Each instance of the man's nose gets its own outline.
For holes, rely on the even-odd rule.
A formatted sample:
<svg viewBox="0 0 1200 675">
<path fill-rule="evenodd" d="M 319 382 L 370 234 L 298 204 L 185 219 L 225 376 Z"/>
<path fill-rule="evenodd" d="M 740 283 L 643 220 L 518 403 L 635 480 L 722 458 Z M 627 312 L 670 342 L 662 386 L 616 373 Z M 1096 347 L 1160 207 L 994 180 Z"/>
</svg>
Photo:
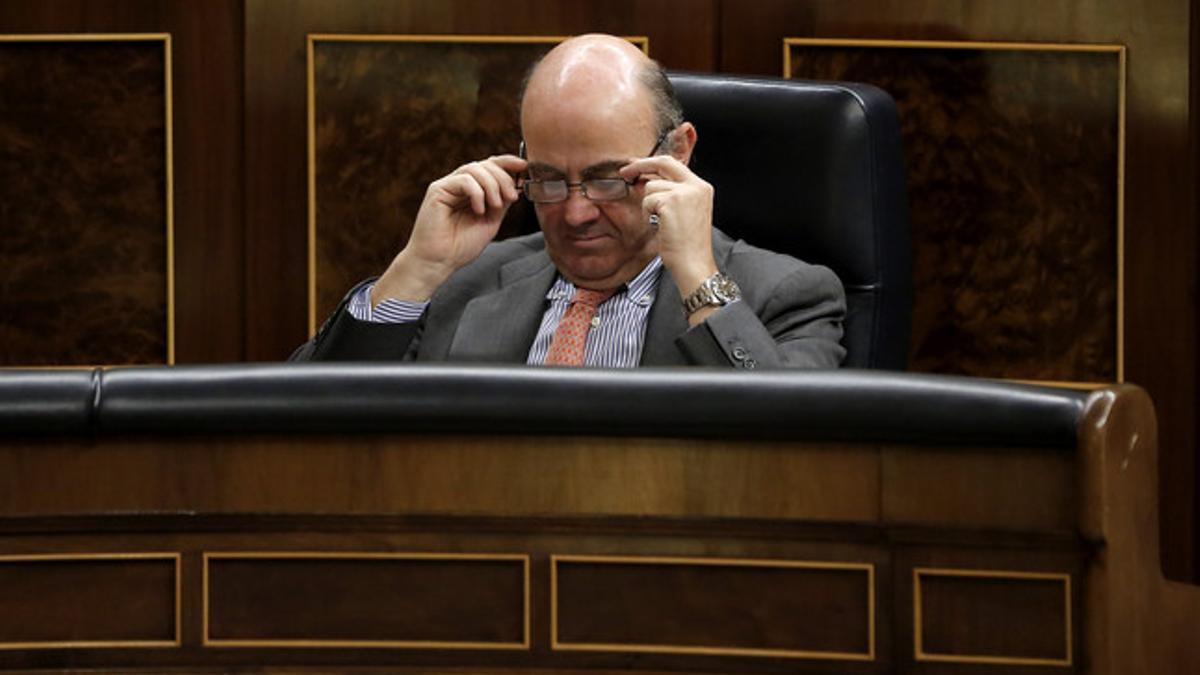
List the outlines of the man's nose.
<svg viewBox="0 0 1200 675">
<path fill-rule="evenodd" d="M 564 217 L 567 224 L 573 226 L 579 226 L 594 221 L 598 216 L 598 209 L 594 203 L 582 194 L 582 189 L 569 191 L 568 197 L 564 205 Z"/>
</svg>

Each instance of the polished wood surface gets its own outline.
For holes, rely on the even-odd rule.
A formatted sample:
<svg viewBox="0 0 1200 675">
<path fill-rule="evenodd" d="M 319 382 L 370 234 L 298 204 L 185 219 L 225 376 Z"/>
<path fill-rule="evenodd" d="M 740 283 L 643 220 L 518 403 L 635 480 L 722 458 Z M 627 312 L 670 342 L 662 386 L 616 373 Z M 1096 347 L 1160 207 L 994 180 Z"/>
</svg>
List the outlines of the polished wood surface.
<svg viewBox="0 0 1200 675">
<path fill-rule="evenodd" d="M 278 647 L 457 649 L 526 649 L 529 645 L 527 559 L 521 556 L 297 553 L 250 553 L 205 555 L 204 641 L 208 646 L 251 648 Z"/>
<path fill-rule="evenodd" d="M 751 8 L 722 0 L 567 1 L 498 4 L 472 0 L 318 2 L 130 0 L 15 0 L 0 4 L 0 33 L 170 32 L 174 49 L 177 361 L 182 362 L 273 360 L 285 357 L 307 333 L 307 215 L 304 74 L 305 35 L 312 33 L 527 35 L 561 35 L 593 30 L 649 36 L 652 53 L 670 68 L 750 74 L 781 75 L 783 38 L 793 37 L 1124 44 L 1129 50 L 1126 185 L 1125 379 L 1145 386 L 1154 398 L 1163 438 L 1161 488 L 1164 565 L 1172 577 L 1200 573 L 1200 556 L 1193 555 L 1198 528 L 1200 463 L 1196 463 L 1198 358 L 1196 285 L 1198 248 L 1196 180 L 1197 12 L 1194 0 L 1017 2 L 964 4 L 957 0 L 830 2 L 803 0 L 757 0 Z M 1053 278 L 1056 267 L 1051 260 L 1045 273 Z"/>
<path fill-rule="evenodd" d="M 1156 498 L 1157 439 L 1153 408 L 1143 390 L 1124 384 L 1089 396 L 1077 447 L 1039 450 L 969 445 L 566 437 L 390 435 L 251 435 L 5 439 L 0 450 L 0 643 L 162 636 L 179 625 L 180 646 L 36 646 L 0 651 L 0 667 L 144 668 L 363 667 L 617 669 L 660 671 L 883 673 L 985 666 L 998 673 L 1023 673 L 1052 664 L 1070 673 L 1191 672 L 1200 666 L 1193 628 L 1200 620 L 1200 588 L 1165 581 L 1159 567 Z M 124 593 L 140 596 L 100 632 L 72 599 L 119 603 Z M 171 555 L 180 559 L 178 624 L 170 623 Z M 150 552 L 167 560 L 125 561 L 120 555 Z"/>
<path fill-rule="evenodd" d="M 0 106 L 0 203 L 5 204 L 0 260 L 10 261 L 0 268 L 0 314 L 6 317 L 0 332 L 0 364 L 11 366 L 114 364 L 166 364 L 170 355 L 169 238 L 169 188 L 167 177 L 170 128 L 168 97 L 169 40 L 166 35 L 130 35 L 99 41 L 70 36 L 44 41 L 0 36 L 0 88 L 6 92 Z"/>
<path fill-rule="evenodd" d="M 19 1 L 0 4 L 0 34 L 171 33 L 172 63 L 175 270 L 177 281 L 174 297 L 177 362 L 218 362 L 243 360 L 243 280 L 242 161 L 242 4 L 240 0 L 214 0 L 202 2 L 176 2 L 169 0 L 60 0 L 51 3 Z M 165 280 L 148 285 L 139 292 L 156 293 L 160 302 L 166 298 Z M 119 167 L 126 145 L 118 141 L 107 149 Z M 106 188 L 116 195 L 138 195 L 126 185 L 117 182 Z M 82 90 L 69 88 L 59 93 L 83 106 Z M 73 325 L 74 317 L 68 313 L 63 324 L 44 330 L 48 336 Z M 90 219 L 99 211 L 94 204 L 79 204 Z M 126 264 L 129 257 L 119 250 L 107 256 Z M 112 342 L 112 335 L 92 335 L 93 341 Z M 62 355 L 38 362 L 66 363 Z M 161 170 L 152 177 L 158 183 L 166 183 Z M 9 269 L 17 261 L 0 257 Z M 55 307 L 56 302 L 48 302 L 39 312 Z M 159 362 L 166 362 L 164 333 L 164 348 Z M 166 304 L 161 302 L 164 326 Z M 110 351 L 120 345 L 101 345 Z"/>
<path fill-rule="evenodd" d="M 785 77 L 855 81 L 878 85 L 896 99 L 903 135 L 913 256 L 914 307 L 909 362 L 910 370 L 1029 380 L 1099 382 L 1120 380 L 1123 357 L 1118 321 L 1122 307 L 1121 289 L 1125 56 L 1120 46 L 954 42 L 870 41 L 825 42 L 796 38 L 786 44 Z"/>
<path fill-rule="evenodd" d="M 373 34 L 562 36 L 591 31 L 648 36 L 651 53 L 672 67 L 704 71 L 715 70 L 716 1 L 664 0 L 638 5 L 616 0 L 582 3 L 566 0 L 502 5 L 476 0 L 401 3 L 378 0 L 344 3 L 307 0 L 280 5 L 269 0 L 246 0 L 246 108 L 247 194 L 246 209 L 247 255 L 247 359 L 254 360 L 282 360 L 309 333 L 307 303 L 307 174 L 304 52 L 307 34 Z"/>
<path fill-rule="evenodd" d="M 1187 0 L 1155 0 L 1140 3 L 1095 0 L 1048 3 L 1031 0 L 997 3 L 963 3 L 956 0 L 869 0 L 851 3 L 762 0 L 749 12 L 722 6 L 720 29 L 720 69 L 725 72 L 781 74 L 783 41 L 786 37 L 1123 44 L 1129 49 L 1127 115 L 1125 278 L 1125 380 L 1144 386 L 1153 398 L 1163 435 L 1161 485 L 1164 566 L 1171 577 L 1188 578 L 1200 561 L 1193 551 L 1198 534 L 1196 441 L 1198 313 L 1193 296 L 1176 290 L 1197 286 L 1197 225 L 1193 209 L 1196 179 L 1189 156 L 1189 130 L 1188 91 L 1196 76 L 1195 56 L 1189 72 L 1189 39 L 1197 19 Z M 1051 262 L 1045 273 L 1053 275 L 1057 267 Z"/>
</svg>

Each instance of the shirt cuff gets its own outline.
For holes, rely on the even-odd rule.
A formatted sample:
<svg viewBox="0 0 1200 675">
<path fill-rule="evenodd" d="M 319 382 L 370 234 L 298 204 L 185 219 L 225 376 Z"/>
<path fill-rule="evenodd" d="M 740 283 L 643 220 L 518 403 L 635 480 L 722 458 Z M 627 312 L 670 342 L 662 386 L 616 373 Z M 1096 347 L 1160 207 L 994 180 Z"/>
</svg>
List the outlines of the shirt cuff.
<svg viewBox="0 0 1200 675">
<path fill-rule="evenodd" d="M 372 308 L 370 297 L 374 284 L 367 284 L 359 289 L 352 297 L 348 307 L 348 311 L 354 319 L 365 322 L 386 324 L 411 323 L 418 321 L 428 306 L 430 301 L 418 302 L 406 301 L 392 298 L 386 299 L 379 303 L 376 307 Z"/>
</svg>

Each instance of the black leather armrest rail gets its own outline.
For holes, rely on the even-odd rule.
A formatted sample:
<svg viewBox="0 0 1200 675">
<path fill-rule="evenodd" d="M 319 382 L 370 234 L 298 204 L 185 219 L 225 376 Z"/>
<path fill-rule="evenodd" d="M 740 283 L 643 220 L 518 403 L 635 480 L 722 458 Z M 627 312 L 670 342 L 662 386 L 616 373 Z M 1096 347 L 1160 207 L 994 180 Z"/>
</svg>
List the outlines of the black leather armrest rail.
<svg viewBox="0 0 1200 675">
<path fill-rule="evenodd" d="M 99 387 L 100 370 L 96 369 L 73 369 L 69 370 L 0 370 L 0 434 L 54 433 L 71 434 L 87 433 L 94 423 L 95 400 Z"/>
<path fill-rule="evenodd" d="M 948 443 L 1073 447 L 1086 393 L 968 378 L 865 371 L 762 372 L 751 375 L 704 369 L 641 369 L 629 371 L 473 366 L 442 366 L 312 363 L 111 369 L 93 375 L 92 371 L 0 372 L 0 417 L 5 433 L 77 433 L 87 428 L 99 434 L 283 432 L 399 432 L 626 435 Z"/>
</svg>

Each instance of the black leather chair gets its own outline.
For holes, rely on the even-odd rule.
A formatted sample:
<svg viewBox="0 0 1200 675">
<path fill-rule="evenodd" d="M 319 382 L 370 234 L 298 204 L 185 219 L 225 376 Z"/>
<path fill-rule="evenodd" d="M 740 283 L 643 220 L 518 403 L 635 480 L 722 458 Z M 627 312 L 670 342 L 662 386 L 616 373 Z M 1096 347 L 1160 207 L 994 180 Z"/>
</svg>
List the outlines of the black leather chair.
<svg viewBox="0 0 1200 675">
<path fill-rule="evenodd" d="M 911 255 L 899 119 L 893 99 L 879 88 L 867 84 L 673 72 L 669 74 L 688 120 L 697 127 L 699 139 L 690 167 L 716 188 L 714 223 L 726 233 L 749 243 L 830 267 L 843 280 L 849 308 L 842 342 L 848 351 L 843 367 L 900 370 L 906 369 L 911 313 Z M 538 230 L 532 208 L 518 214 L 520 233 Z"/>
<path fill-rule="evenodd" d="M 691 168 L 716 188 L 714 223 L 726 233 L 758 246 L 831 267 L 844 283 L 849 307 L 842 344 L 847 348 L 846 368 L 902 369 L 906 368 L 911 312 L 911 256 L 899 120 L 894 102 L 884 91 L 866 84 L 754 78 L 707 74 L 673 73 L 669 74 L 688 120 L 697 127 L 699 138 Z"/>
</svg>

